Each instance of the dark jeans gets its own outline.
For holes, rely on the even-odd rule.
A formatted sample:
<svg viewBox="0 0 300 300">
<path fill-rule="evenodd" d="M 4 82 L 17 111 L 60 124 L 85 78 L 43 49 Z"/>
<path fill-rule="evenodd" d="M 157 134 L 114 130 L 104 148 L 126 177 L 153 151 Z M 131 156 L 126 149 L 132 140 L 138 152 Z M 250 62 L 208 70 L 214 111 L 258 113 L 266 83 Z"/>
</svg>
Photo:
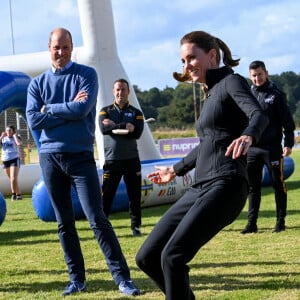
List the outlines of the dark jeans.
<svg viewBox="0 0 300 300">
<path fill-rule="evenodd" d="M 123 160 L 113 160 L 105 161 L 103 168 L 103 176 L 102 191 L 103 207 L 105 214 L 108 216 L 119 184 L 122 177 L 123 176 L 129 200 L 129 212 L 131 220 L 131 228 L 138 227 L 141 225 L 141 164 L 139 158 Z"/>
<path fill-rule="evenodd" d="M 85 279 L 85 270 L 84 261 L 77 231 L 75 227 L 75 220 L 71 197 L 71 184 L 75 187 L 81 205 L 96 239 L 104 254 L 109 269 L 116 284 L 118 284 L 122 281 L 130 278 L 129 270 L 113 228 L 104 213 L 102 208 L 100 184 L 94 159 L 92 152 L 83 152 L 81 153 L 40 153 L 40 163 L 44 180 L 53 206 L 58 224 L 58 234 L 64 252 L 64 256 L 68 269 L 71 282 L 75 280 L 83 282 Z"/>
<path fill-rule="evenodd" d="M 287 203 L 287 192 L 283 177 L 283 156 L 271 161 L 269 155 L 269 151 L 259 148 L 254 147 L 249 149 L 247 156 L 247 169 L 249 181 L 249 199 L 248 220 L 249 224 L 253 225 L 256 224 L 258 216 L 261 201 L 261 197 L 262 175 L 264 165 L 266 165 L 270 174 L 272 180 L 272 184 L 275 192 L 276 212 L 276 216 L 278 221 L 283 221 L 286 215 Z"/>
<path fill-rule="evenodd" d="M 248 186 L 246 180 L 241 178 L 222 178 L 196 188 L 192 187 L 165 213 L 149 235 L 137 254 L 136 259 L 137 264 L 158 286 L 165 294 L 167 300 L 185 300 L 196 299 L 189 285 L 189 268 L 187 264 L 191 261 L 198 251 L 204 245 L 223 228 L 231 223 L 238 217 L 244 206 L 246 201 L 248 190 Z"/>
</svg>

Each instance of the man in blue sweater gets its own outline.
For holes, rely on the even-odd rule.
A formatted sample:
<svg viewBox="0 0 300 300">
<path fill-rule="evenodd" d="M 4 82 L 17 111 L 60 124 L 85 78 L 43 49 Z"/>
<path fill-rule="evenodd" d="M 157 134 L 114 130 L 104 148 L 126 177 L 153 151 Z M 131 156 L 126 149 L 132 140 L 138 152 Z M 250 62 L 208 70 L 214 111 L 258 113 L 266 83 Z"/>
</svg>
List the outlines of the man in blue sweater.
<svg viewBox="0 0 300 300">
<path fill-rule="evenodd" d="M 51 55 L 52 67 L 31 81 L 28 90 L 26 113 L 29 126 L 33 130 L 41 130 L 39 156 L 43 176 L 55 213 L 58 224 L 58 233 L 70 277 L 70 282 L 66 287 L 62 295 L 68 295 L 86 290 L 86 281 L 84 260 L 81 249 L 78 234 L 76 229 L 71 197 L 71 184 L 75 187 L 80 203 L 94 233 L 96 239 L 104 254 L 109 269 L 115 282 L 122 293 L 130 295 L 137 295 L 141 292 L 134 284 L 130 278 L 130 272 L 118 241 L 113 229 L 103 211 L 100 185 L 93 152 L 96 106 L 98 87 L 97 73 L 93 68 L 75 63 L 71 61 L 71 55 L 73 48 L 72 37 L 69 31 L 63 28 L 57 28 L 51 32 L 49 40 L 48 49 Z"/>
</svg>

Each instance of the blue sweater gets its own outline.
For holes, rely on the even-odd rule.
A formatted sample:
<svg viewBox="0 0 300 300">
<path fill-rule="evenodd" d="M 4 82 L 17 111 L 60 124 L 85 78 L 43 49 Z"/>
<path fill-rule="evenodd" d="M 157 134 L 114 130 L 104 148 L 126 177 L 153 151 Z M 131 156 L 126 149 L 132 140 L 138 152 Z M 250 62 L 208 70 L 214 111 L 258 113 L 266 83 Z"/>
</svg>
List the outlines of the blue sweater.
<svg viewBox="0 0 300 300">
<path fill-rule="evenodd" d="M 63 71 L 59 74 L 56 74 L 50 69 L 32 80 L 29 85 L 27 99 L 26 114 L 29 127 L 33 130 L 42 130 L 40 138 L 41 145 L 39 150 L 41 153 L 72 152 L 93 151 L 94 138 L 95 132 L 95 120 L 98 85 L 97 73 L 93 68 L 75 63 L 69 68 Z M 82 102 L 77 102 L 73 101 L 79 91 L 86 91 L 88 94 L 88 99 Z M 44 104 L 45 108 L 44 113 L 40 112 Z"/>
</svg>

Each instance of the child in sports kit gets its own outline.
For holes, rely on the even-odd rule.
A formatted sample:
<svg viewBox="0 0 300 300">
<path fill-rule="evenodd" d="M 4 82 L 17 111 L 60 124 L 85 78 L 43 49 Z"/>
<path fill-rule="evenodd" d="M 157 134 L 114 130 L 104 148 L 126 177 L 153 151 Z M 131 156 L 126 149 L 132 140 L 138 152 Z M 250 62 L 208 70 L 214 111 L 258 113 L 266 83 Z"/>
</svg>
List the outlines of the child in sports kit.
<svg viewBox="0 0 300 300">
<path fill-rule="evenodd" d="M 18 178 L 20 167 L 20 160 L 19 147 L 22 143 L 21 137 L 17 135 L 15 127 L 9 124 L 1 135 L 0 139 L 2 148 L 2 156 L 3 168 L 8 177 L 10 181 L 12 195 L 11 198 L 12 201 L 18 200 L 22 200 L 22 197 L 18 183 Z"/>
</svg>

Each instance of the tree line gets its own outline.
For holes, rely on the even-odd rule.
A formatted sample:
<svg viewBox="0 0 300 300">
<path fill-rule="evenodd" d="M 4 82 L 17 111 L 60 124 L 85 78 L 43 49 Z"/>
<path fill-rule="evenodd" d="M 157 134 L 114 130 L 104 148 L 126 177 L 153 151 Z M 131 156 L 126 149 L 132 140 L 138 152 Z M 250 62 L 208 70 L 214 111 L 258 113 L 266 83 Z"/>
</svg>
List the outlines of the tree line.
<svg viewBox="0 0 300 300">
<path fill-rule="evenodd" d="M 149 118 L 155 118 L 157 121 L 150 126 L 154 129 L 160 128 L 181 129 L 185 129 L 194 126 L 195 122 L 199 115 L 203 102 L 203 98 L 200 84 L 186 83 L 180 83 L 175 88 L 167 87 L 162 90 L 154 87 L 147 91 L 141 91 L 136 84 L 133 87 L 146 119 Z M 275 83 L 286 95 L 288 104 L 297 127 L 300 125 L 300 75 L 290 71 L 288 72 L 284 72 L 279 75 L 269 75 L 269 79 Z M 251 84 L 250 78 L 247 78 L 249 85 Z"/>
</svg>

